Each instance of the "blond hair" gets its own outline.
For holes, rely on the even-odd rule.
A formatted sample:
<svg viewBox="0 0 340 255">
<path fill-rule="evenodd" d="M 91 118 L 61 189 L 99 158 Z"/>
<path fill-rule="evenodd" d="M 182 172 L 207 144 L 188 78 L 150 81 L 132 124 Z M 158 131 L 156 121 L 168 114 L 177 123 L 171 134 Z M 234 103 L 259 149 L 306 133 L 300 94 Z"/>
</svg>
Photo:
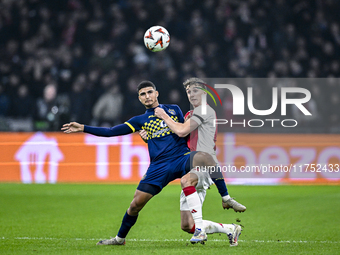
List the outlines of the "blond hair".
<svg viewBox="0 0 340 255">
<path fill-rule="evenodd" d="M 183 82 L 183 85 L 185 89 L 189 86 L 194 85 L 199 86 L 197 87 L 201 87 L 205 89 L 206 89 L 205 83 L 202 79 L 194 77 L 193 77 L 191 78 L 190 78 Z"/>
</svg>

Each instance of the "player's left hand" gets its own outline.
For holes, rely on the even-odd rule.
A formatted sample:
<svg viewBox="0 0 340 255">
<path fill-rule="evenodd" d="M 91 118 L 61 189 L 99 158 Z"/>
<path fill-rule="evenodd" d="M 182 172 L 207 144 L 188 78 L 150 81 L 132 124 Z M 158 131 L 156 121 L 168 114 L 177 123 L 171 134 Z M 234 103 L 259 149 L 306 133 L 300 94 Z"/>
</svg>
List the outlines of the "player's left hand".
<svg viewBox="0 0 340 255">
<path fill-rule="evenodd" d="M 161 118 L 159 119 L 164 119 L 167 115 L 165 111 L 163 111 L 165 110 L 159 107 L 157 107 L 154 111 L 156 117 Z"/>
<path fill-rule="evenodd" d="M 147 139 L 148 141 L 147 136 L 147 131 L 143 130 L 140 130 L 139 133 L 140 137 L 144 140 L 143 141 L 147 143 Z"/>
</svg>

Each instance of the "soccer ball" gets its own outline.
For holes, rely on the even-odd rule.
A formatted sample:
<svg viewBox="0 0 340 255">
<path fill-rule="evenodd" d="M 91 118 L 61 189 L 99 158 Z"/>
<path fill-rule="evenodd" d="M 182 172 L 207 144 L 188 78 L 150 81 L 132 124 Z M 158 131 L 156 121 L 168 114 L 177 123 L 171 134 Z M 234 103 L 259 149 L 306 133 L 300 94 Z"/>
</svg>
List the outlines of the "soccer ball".
<svg viewBox="0 0 340 255">
<path fill-rule="evenodd" d="M 144 43 L 147 48 L 153 52 L 156 52 L 164 50 L 169 46 L 170 40 L 170 36 L 168 32 L 164 27 L 160 26 L 153 26 L 146 31 L 144 35 Z"/>
</svg>

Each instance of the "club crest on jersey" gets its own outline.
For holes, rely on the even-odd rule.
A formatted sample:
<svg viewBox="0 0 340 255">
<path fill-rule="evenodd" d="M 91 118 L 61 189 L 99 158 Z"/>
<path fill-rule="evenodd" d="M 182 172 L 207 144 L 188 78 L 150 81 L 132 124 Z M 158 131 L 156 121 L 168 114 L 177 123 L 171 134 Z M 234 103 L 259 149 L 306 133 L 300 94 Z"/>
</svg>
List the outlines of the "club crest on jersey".
<svg viewBox="0 0 340 255">
<path fill-rule="evenodd" d="M 169 109 L 168 112 L 173 115 L 177 114 L 176 113 L 175 110 L 171 109 Z"/>
</svg>

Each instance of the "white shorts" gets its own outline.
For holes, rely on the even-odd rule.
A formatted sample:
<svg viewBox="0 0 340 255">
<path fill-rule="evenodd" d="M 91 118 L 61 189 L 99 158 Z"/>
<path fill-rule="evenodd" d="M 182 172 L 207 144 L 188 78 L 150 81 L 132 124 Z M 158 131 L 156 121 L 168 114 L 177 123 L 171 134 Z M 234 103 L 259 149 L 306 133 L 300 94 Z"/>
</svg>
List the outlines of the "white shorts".
<svg viewBox="0 0 340 255">
<path fill-rule="evenodd" d="M 196 190 L 200 199 L 202 206 L 206 195 L 206 190 L 214 183 L 210 177 L 209 173 L 207 171 L 203 172 L 196 171 L 196 169 L 193 169 L 189 172 L 196 174 L 198 177 L 198 182 L 195 188 L 196 188 Z M 186 198 L 182 189 L 180 196 L 180 210 L 183 211 L 190 211 L 189 207 L 187 203 Z"/>
</svg>

